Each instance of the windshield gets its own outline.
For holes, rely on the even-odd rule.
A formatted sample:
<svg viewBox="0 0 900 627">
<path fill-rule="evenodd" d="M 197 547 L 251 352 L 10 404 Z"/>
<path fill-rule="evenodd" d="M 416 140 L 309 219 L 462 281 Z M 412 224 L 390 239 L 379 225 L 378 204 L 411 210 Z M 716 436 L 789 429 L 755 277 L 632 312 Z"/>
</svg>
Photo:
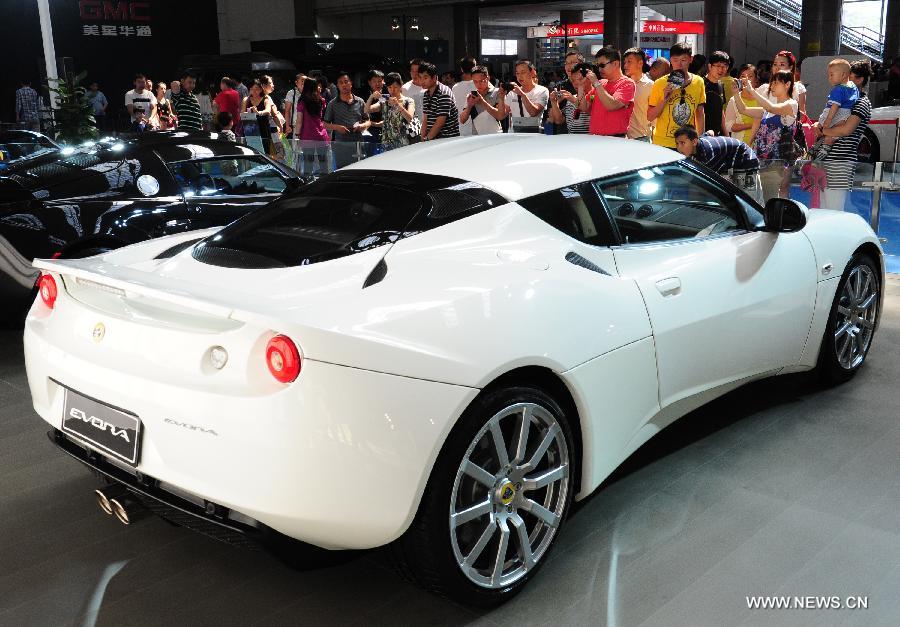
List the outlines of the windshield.
<svg viewBox="0 0 900 627">
<path fill-rule="evenodd" d="M 272 163 L 259 156 L 247 158 L 233 158 L 211 159 L 200 161 L 187 161 L 167 164 L 185 197 L 199 196 L 244 195 L 266 193 L 283 193 L 287 186 L 287 179 Z"/>
<path fill-rule="evenodd" d="M 196 259 L 214 265 L 248 268 L 265 268 L 307 265 L 345 256 L 387 244 L 505 203 L 505 199 L 477 185 L 445 177 L 409 173 L 383 172 L 371 175 L 346 172 L 324 177 L 293 194 L 239 220 L 197 246 L 193 254 Z"/>
</svg>

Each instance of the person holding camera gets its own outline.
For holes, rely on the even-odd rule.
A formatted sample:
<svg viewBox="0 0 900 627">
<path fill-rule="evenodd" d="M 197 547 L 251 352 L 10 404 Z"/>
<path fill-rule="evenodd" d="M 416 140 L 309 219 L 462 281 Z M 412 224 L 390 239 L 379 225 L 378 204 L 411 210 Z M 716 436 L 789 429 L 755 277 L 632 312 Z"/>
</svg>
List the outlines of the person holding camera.
<svg viewBox="0 0 900 627">
<path fill-rule="evenodd" d="M 381 143 L 381 134 L 383 119 L 381 106 L 373 107 L 376 103 L 381 104 L 386 101 L 387 95 L 384 91 L 384 73 L 377 69 L 373 69 L 368 72 L 367 78 L 367 82 L 370 92 L 365 104 L 365 112 L 369 115 L 369 119 L 371 123 L 369 129 L 371 136 L 370 140 L 376 143 Z"/>
<path fill-rule="evenodd" d="M 579 105 L 579 98 L 583 98 L 587 80 L 579 70 L 570 72 L 570 80 L 572 84 L 572 91 L 560 86 L 550 92 L 550 99 L 551 107 L 549 111 L 549 120 L 554 124 L 560 126 L 564 124 L 568 134 L 588 134 L 590 129 L 591 115 L 590 111 L 582 111 Z"/>
<path fill-rule="evenodd" d="M 471 70 L 471 79 L 475 88 L 467 95 L 464 108 L 460 114 L 460 124 L 467 124 L 471 119 L 471 135 L 488 135 L 502 132 L 500 120 L 504 117 L 499 108 L 499 96 L 500 90 L 491 84 L 488 69 L 484 66 L 474 66 Z"/>
<path fill-rule="evenodd" d="M 537 133 L 541 132 L 542 113 L 549 102 L 549 90 L 536 82 L 537 75 L 536 70 L 531 62 L 527 60 L 518 60 L 515 66 L 516 82 L 505 82 L 500 85 L 500 104 L 503 117 L 510 117 L 510 133 Z"/>
<path fill-rule="evenodd" d="M 421 134 L 421 128 L 419 119 L 416 115 L 415 103 L 412 98 L 402 95 L 402 79 L 399 73 L 387 73 L 385 80 L 385 85 L 388 91 L 388 99 L 372 104 L 372 109 L 380 111 L 383 117 L 381 140 L 386 150 L 402 147 L 410 144 L 413 140 L 417 141 Z"/>
<path fill-rule="evenodd" d="M 684 125 L 691 125 L 702 135 L 705 130 L 705 114 L 706 90 L 703 78 L 687 72 L 693 57 L 691 45 L 679 41 L 670 48 L 671 73 L 655 81 L 648 102 L 648 120 L 656 122 L 652 143 L 673 149 L 677 148 L 674 132 Z"/>
<path fill-rule="evenodd" d="M 598 78 L 593 69 L 582 68 L 582 72 L 587 84 L 592 87 L 581 99 L 579 105 L 582 111 L 590 113 L 590 134 L 620 137 L 626 137 L 632 111 L 634 107 L 635 82 L 621 72 L 621 53 L 612 47 L 604 47 L 595 54 L 596 64 L 595 69 L 599 70 L 602 80 Z M 584 91 L 584 83 L 579 91 Z"/>
</svg>

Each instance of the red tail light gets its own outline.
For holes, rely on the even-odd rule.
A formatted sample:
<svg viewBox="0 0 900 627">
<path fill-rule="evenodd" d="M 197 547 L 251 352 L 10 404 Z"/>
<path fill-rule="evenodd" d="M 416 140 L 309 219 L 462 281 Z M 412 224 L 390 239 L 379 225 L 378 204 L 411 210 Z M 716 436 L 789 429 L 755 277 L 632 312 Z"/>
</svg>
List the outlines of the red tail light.
<svg viewBox="0 0 900 627">
<path fill-rule="evenodd" d="M 44 274 L 38 279 L 38 288 L 40 297 L 44 303 L 49 309 L 53 309 L 58 292 L 56 283 L 52 275 Z"/>
<path fill-rule="evenodd" d="M 284 335 L 277 335 L 268 342 L 266 350 L 266 360 L 269 371 L 276 380 L 283 383 L 290 383 L 298 377 L 301 369 L 301 356 L 296 346 L 292 340 Z"/>
</svg>

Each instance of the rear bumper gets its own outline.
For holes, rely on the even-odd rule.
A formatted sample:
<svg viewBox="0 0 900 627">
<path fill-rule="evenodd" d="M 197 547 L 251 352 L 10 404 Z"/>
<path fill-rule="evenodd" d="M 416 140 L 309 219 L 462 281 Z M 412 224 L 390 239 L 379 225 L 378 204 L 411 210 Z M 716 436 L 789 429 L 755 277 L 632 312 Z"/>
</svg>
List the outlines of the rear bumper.
<svg viewBox="0 0 900 627">
<path fill-rule="evenodd" d="M 281 535 L 259 522 L 235 513 L 219 504 L 207 500 L 202 504 L 184 498 L 166 490 L 159 480 L 146 476 L 128 472 L 90 449 L 70 438 L 57 429 L 48 431 L 48 437 L 58 448 L 108 481 L 123 485 L 143 503 L 148 509 L 174 523 L 215 539 L 236 545 L 253 548 L 270 544 Z"/>
<path fill-rule="evenodd" d="M 33 311 L 26 322 L 24 338 L 26 368 L 35 411 L 55 430 L 61 429 L 64 386 L 112 406 L 126 409 L 140 418 L 143 430 L 139 465 L 132 470 L 203 503 L 210 502 L 291 538 L 328 549 L 365 549 L 387 544 L 401 535 L 412 521 L 437 455 L 454 422 L 479 390 L 306 360 L 298 381 L 273 391 L 227 390 L 159 372 L 158 363 L 143 354 L 155 348 L 134 329 L 121 328 L 122 322 L 108 320 L 107 338 L 97 345 L 78 331 L 80 324 L 60 302 L 51 314 Z M 135 334 L 138 348 L 121 357 L 105 343 L 126 330 Z M 191 353 L 165 355 L 173 365 L 193 359 Z M 215 337 L 215 342 L 228 346 L 228 334 Z M 79 442 L 102 458 L 101 452 Z M 200 373 L 211 378 L 217 373 Z"/>
</svg>

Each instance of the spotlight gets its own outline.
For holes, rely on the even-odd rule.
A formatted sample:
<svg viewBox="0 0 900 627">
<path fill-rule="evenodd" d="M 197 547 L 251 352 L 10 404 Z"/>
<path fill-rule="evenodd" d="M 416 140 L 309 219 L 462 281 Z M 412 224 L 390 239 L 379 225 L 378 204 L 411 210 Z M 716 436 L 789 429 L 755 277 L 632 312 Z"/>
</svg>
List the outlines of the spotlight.
<svg viewBox="0 0 900 627">
<path fill-rule="evenodd" d="M 333 37 L 335 40 L 339 39 L 339 35 L 337 33 L 333 33 Z"/>
<path fill-rule="evenodd" d="M 429 39 L 429 38 L 426 34 L 424 37 L 423 35 L 423 40 L 428 41 Z"/>
<path fill-rule="evenodd" d="M 400 29 L 401 25 L 401 19 L 397 17 L 392 17 L 391 20 L 391 30 L 396 31 Z"/>
<path fill-rule="evenodd" d="M 410 30 L 419 30 L 419 26 L 418 19 L 417 17 L 413 17 L 411 18 L 410 19 L 410 27 L 409 25 Z"/>
</svg>

